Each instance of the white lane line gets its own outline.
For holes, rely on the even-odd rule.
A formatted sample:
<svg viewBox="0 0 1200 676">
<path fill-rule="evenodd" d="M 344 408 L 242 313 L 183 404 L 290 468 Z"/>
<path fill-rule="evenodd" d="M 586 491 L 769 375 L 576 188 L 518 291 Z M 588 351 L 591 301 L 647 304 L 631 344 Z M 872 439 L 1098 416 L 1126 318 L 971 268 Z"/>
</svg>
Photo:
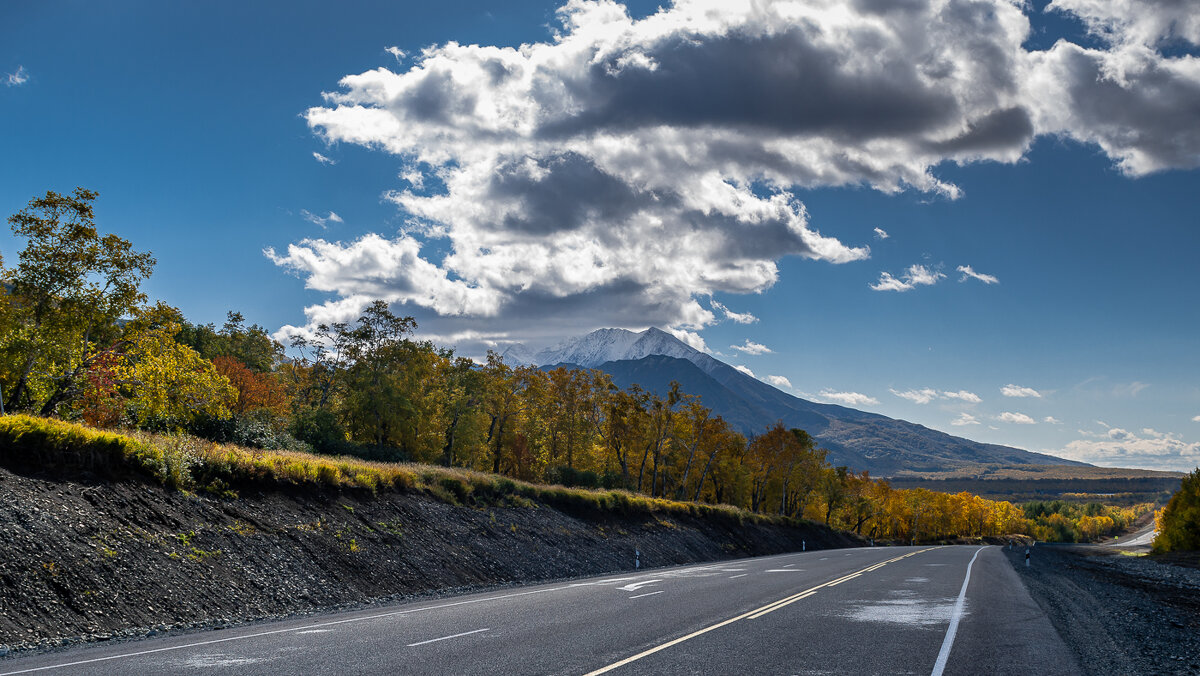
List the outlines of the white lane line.
<svg viewBox="0 0 1200 676">
<path fill-rule="evenodd" d="M 310 629 L 308 630 L 303 630 L 294 632 L 298 635 L 303 635 L 321 633 L 327 633 L 333 631 L 329 629 Z"/>
<path fill-rule="evenodd" d="M 965 603 L 965 597 L 973 564 L 977 557 L 984 547 L 979 547 L 968 564 L 962 586 L 954 607 L 950 624 L 931 674 L 931 676 L 942 676 L 947 663 L 962 614 Z"/>
<path fill-rule="evenodd" d="M 784 568 L 788 568 L 793 566 L 797 564 L 794 563 L 790 563 L 783 566 L 781 567 Z"/>
<path fill-rule="evenodd" d="M 734 579 L 746 576 L 749 574 L 747 573 L 742 573 L 742 574 L 730 576 L 729 580 L 730 579 Z"/>
<path fill-rule="evenodd" d="M 629 597 L 631 599 L 635 599 L 654 595 L 664 593 L 665 590 L 661 590 L 642 594 Z"/>
<path fill-rule="evenodd" d="M 763 572 L 770 573 L 795 572 L 803 572 L 803 569 L 782 568 L 780 569 L 769 569 Z"/>
<path fill-rule="evenodd" d="M 465 636 L 489 631 L 490 627 L 466 632 L 457 634 L 409 644 L 405 647 L 414 647 L 437 642 L 448 640 Z"/>
<path fill-rule="evenodd" d="M 20 674 L 36 672 L 95 663 L 204 646 L 304 630 L 404 615 L 459 606 L 568 589 L 570 585 L 562 586 L 448 603 L 420 608 L 402 610 L 313 624 L 292 628 L 272 630 L 250 634 L 196 642 L 185 644 L 65 663 L 1 673 L 0 676 L 13 676 Z"/>
</svg>

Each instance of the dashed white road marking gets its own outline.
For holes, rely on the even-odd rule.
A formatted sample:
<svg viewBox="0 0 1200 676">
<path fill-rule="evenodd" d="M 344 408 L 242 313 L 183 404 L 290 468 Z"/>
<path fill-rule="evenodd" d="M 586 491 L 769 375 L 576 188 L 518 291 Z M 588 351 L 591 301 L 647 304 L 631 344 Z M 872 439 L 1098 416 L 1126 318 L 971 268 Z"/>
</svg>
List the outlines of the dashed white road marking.
<svg viewBox="0 0 1200 676">
<path fill-rule="evenodd" d="M 631 599 L 635 599 L 654 595 L 664 593 L 665 590 L 661 590 L 642 594 L 629 597 Z"/>
<path fill-rule="evenodd" d="M 741 574 L 730 576 L 729 580 L 730 579 L 734 579 L 746 576 L 749 574 L 747 573 L 743 573 Z"/>
<path fill-rule="evenodd" d="M 465 636 L 489 631 L 489 627 L 448 636 L 436 638 L 409 644 L 405 647 L 414 647 L 427 644 L 448 640 Z"/>
<path fill-rule="evenodd" d="M 327 633 L 333 631 L 330 629 L 310 629 L 297 631 L 296 630 L 295 634 L 300 635 L 312 634 L 323 633 Z"/>
<path fill-rule="evenodd" d="M 778 569 L 769 569 L 763 572 L 770 573 L 795 572 L 803 572 L 803 569 L 783 568 Z"/>
</svg>

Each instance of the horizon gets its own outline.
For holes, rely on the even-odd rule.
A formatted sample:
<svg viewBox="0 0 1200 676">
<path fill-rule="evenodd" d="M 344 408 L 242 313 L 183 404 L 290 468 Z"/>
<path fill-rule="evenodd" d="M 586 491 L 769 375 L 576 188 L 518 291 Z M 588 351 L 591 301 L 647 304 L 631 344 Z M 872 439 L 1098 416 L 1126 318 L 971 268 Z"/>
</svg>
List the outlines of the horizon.
<svg viewBox="0 0 1200 676">
<path fill-rule="evenodd" d="M 478 1 L 417 8 L 364 0 L 331 11 L 317 4 L 187 6 L 127 1 L 87 7 L 55 2 L 6 6 L 0 28 L 0 106 L 10 131 L 1 138 L 0 206 L 8 216 L 48 190 L 94 189 L 97 226 L 154 253 L 160 263 L 144 288 L 195 322 L 220 324 L 232 309 L 285 341 L 320 322 L 353 320 L 374 297 L 418 321 L 418 335 L 474 358 L 517 343 L 548 346 L 603 328 L 656 328 L 792 396 L 879 413 L 958 436 L 1106 466 L 1189 471 L 1200 464 L 1200 317 L 1196 312 L 1200 152 L 1200 29 L 1180 10 L 1060 0 L 1021 5 L 991 0 L 955 12 L 917 2 L 878 16 L 866 2 L 831 11 L 817 3 L 571 2 L 519 2 L 500 10 Z M 9 266 L 21 244 L 5 228 L 0 245 Z"/>
</svg>

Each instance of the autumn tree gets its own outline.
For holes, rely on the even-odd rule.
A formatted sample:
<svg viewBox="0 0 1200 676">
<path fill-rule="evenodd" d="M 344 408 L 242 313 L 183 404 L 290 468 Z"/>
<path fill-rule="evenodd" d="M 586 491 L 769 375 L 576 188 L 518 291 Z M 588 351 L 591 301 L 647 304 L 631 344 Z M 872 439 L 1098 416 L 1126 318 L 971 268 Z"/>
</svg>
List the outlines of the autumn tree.
<svg viewBox="0 0 1200 676">
<path fill-rule="evenodd" d="M 149 253 L 135 251 L 130 242 L 113 234 L 101 235 L 95 226 L 93 205 L 98 193 L 78 187 L 70 196 L 48 191 L 45 196 L 32 199 L 26 208 L 7 219 L 15 235 L 27 239 L 15 269 L 2 269 L 7 297 L 0 330 L 0 376 L 8 409 L 36 411 L 44 416 L 55 412 L 62 405 L 82 395 L 88 384 L 88 374 L 117 349 L 118 319 L 129 314 L 146 299 L 139 286 L 151 273 L 155 262 Z"/>
</svg>

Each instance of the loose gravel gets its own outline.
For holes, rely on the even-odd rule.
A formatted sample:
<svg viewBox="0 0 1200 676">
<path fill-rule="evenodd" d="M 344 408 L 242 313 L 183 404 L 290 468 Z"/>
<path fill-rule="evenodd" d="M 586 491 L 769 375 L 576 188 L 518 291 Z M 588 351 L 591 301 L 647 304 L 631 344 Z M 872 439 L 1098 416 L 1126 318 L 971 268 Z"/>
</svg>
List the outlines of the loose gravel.
<svg viewBox="0 0 1200 676">
<path fill-rule="evenodd" d="M 1025 549 L 1017 547 L 1005 552 L 1034 597 L 1068 645 L 1075 651 L 1083 668 L 1089 674 L 1123 676 L 1138 674 L 1200 674 L 1200 569 L 1163 563 L 1150 556 L 1130 556 L 1108 547 L 1038 545 L 1031 550 L 1030 567 L 1025 566 Z"/>
</svg>

